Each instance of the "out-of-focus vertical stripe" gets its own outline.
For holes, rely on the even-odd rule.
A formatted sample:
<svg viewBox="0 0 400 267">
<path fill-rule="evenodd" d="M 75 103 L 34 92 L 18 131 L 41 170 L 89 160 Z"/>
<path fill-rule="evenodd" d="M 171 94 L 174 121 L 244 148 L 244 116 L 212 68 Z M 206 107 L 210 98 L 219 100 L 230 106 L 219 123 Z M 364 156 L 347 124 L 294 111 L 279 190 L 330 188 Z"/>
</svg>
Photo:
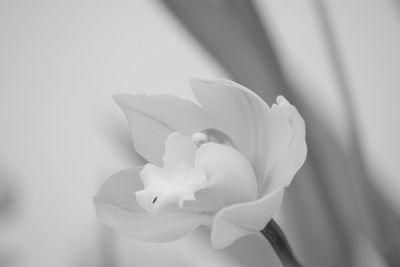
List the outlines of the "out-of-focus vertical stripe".
<svg viewBox="0 0 400 267">
<path fill-rule="evenodd" d="M 265 31 L 251 1 L 193 1 L 165 0 L 164 2 L 183 24 L 232 76 L 237 81 L 252 89 L 266 100 L 271 101 L 279 93 L 284 94 L 297 105 L 307 121 L 308 131 L 308 140 L 310 151 L 308 165 L 310 172 L 302 171 L 298 176 L 288 194 L 291 200 L 289 204 L 296 215 L 293 219 L 299 231 L 298 235 L 306 248 L 301 248 L 312 265 L 343 266 L 352 264 L 352 239 L 365 231 L 381 250 L 392 267 L 398 262 L 397 254 L 392 252 L 398 248 L 397 243 L 400 239 L 388 236 L 388 232 L 397 236 L 399 231 L 397 224 L 398 218 L 370 183 L 358 143 L 358 137 L 354 125 L 349 125 L 348 147 L 343 147 L 334 135 L 329 132 L 322 121 L 306 105 L 296 88 L 286 80 L 277 55 L 274 50 L 270 37 Z M 343 98 L 348 98 L 348 91 L 345 74 L 337 49 L 334 45 L 329 26 L 325 20 L 323 25 L 329 47 L 328 48 L 339 85 L 343 90 Z M 349 99 L 347 112 L 349 117 L 348 124 L 355 123 L 354 113 Z M 329 237 L 329 239 L 319 240 L 322 236 Z M 321 12 L 321 3 L 315 1 L 319 6 Z M 322 251 L 326 249 L 326 254 Z"/>
<path fill-rule="evenodd" d="M 347 158 L 354 174 L 349 176 L 352 189 L 355 198 L 358 214 L 362 216 L 359 222 L 364 230 L 366 230 L 371 239 L 384 256 L 389 266 L 400 266 L 400 233 L 399 218 L 393 209 L 389 206 L 372 186 L 370 181 L 372 179 L 364 162 L 358 132 L 358 124 L 350 87 L 349 82 L 340 49 L 331 20 L 326 0 L 313 0 L 315 10 L 321 26 L 321 34 L 325 42 L 332 67 L 333 73 L 337 82 L 337 88 L 341 92 L 342 98 L 346 105 L 349 130 Z"/>
<path fill-rule="evenodd" d="M 292 204 L 298 212 L 294 224 L 298 226 L 307 227 L 306 231 L 299 231 L 302 245 L 301 249 L 312 266 L 346 266 L 350 264 L 349 247 L 351 243 L 351 234 L 354 226 L 349 225 L 343 218 L 343 211 L 333 201 L 332 193 L 326 181 L 332 179 L 342 179 L 345 185 L 345 177 L 339 170 L 343 170 L 343 163 L 340 156 L 342 152 L 335 139 L 324 126 L 301 100 L 290 86 L 284 76 L 271 42 L 262 25 L 251 1 L 182 1 L 174 0 L 164 2 L 186 27 L 233 77 L 237 81 L 252 89 L 270 103 L 279 94 L 283 94 L 296 104 L 308 122 L 308 136 L 310 151 L 308 164 L 313 174 L 305 176 L 303 171 L 295 180 L 294 187 L 289 192 Z M 330 238 L 321 240 L 321 236 Z"/>
</svg>

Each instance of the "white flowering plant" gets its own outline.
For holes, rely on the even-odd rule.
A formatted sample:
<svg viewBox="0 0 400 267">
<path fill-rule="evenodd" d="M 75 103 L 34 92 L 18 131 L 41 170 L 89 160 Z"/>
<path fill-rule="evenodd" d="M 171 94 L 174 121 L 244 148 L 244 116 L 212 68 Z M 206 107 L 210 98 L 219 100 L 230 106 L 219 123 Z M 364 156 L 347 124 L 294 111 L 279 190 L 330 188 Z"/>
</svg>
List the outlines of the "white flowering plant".
<svg viewBox="0 0 400 267">
<path fill-rule="evenodd" d="M 136 239 L 153 242 L 165 242 L 177 240 L 186 235 L 202 224 L 211 228 L 211 243 L 216 248 L 224 248 L 243 236 L 261 231 L 279 209 L 285 189 L 290 183 L 296 173 L 305 161 L 307 152 L 305 124 L 297 109 L 280 95 L 271 107 L 249 89 L 229 80 L 205 80 L 191 79 L 191 86 L 197 103 L 168 95 L 117 95 L 113 97 L 126 116 L 135 148 L 148 163 L 143 166 L 120 171 L 113 175 L 103 184 L 94 198 L 94 202 L 98 218 L 107 225 Z"/>
</svg>

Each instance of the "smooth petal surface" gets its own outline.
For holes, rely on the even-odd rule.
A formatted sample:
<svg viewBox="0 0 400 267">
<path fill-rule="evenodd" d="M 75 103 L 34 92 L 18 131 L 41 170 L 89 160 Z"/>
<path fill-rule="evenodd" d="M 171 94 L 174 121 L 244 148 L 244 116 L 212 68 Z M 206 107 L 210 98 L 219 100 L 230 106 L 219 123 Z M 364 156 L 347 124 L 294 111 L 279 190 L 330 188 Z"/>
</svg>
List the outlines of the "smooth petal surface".
<svg viewBox="0 0 400 267">
<path fill-rule="evenodd" d="M 291 137 L 289 141 L 287 133 L 286 135 L 279 137 L 277 131 L 276 134 L 276 140 L 270 140 L 271 144 L 268 148 L 273 148 L 275 154 L 274 161 L 268 162 L 265 175 L 266 179 L 266 191 L 271 192 L 280 187 L 289 185 L 296 173 L 304 163 L 307 155 L 307 147 L 305 139 L 306 133 L 305 124 L 303 119 L 298 112 L 296 108 L 292 105 L 284 98 L 280 96 L 276 99 L 278 104 L 273 106 L 272 109 L 277 118 L 275 125 L 283 124 L 281 122 L 287 122 L 291 129 Z M 288 132 L 285 126 L 281 125 L 282 132 Z M 276 127 L 272 129 L 276 130 L 280 128 L 276 126 Z M 281 139 L 281 143 L 277 141 Z M 287 142 L 286 147 L 284 142 Z"/>
<path fill-rule="evenodd" d="M 196 154 L 195 163 L 195 168 L 206 176 L 207 182 L 204 191 L 218 200 L 226 206 L 228 205 L 255 200 L 258 192 L 257 181 L 252 167 L 246 158 L 238 151 L 230 146 L 213 143 L 207 143 L 202 145 L 201 145 Z"/>
<path fill-rule="evenodd" d="M 201 207 L 213 208 L 213 205 L 207 205 L 207 199 L 199 199 L 200 204 L 204 202 L 204 206 L 194 205 L 188 205 L 182 209 L 169 209 L 157 215 L 151 215 L 138 205 L 134 192 L 143 189 L 139 176 L 140 168 L 135 168 L 122 171 L 117 173 L 111 177 L 104 183 L 97 194 L 94 198 L 94 202 L 98 218 L 104 223 L 123 233 L 140 240 L 155 242 L 167 242 L 177 240 L 190 232 L 201 224 L 210 224 L 213 214 L 211 210 L 206 210 Z"/>
<path fill-rule="evenodd" d="M 279 188 L 278 190 L 274 191 L 255 201 L 237 204 L 223 208 L 215 216 L 212 228 L 211 237 L 212 244 L 214 248 L 225 248 L 241 237 L 250 234 L 257 232 L 264 228 L 272 217 L 279 209 L 284 193 L 284 188 Z"/>
<path fill-rule="evenodd" d="M 261 181 L 265 170 L 266 154 L 267 148 L 266 143 L 268 132 L 268 126 L 270 109 L 266 103 L 257 95 L 248 89 L 234 82 L 226 80 L 198 80 L 192 79 L 191 84 L 194 95 L 216 126 L 215 127 L 231 137 L 233 141 L 238 148 L 248 159 L 252 164 L 257 177 Z"/>
<path fill-rule="evenodd" d="M 165 140 L 168 135 L 173 132 L 179 132 L 189 137 L 196 132 L 212 126 L 202 109 L 196 104 L 190 101 L 167 95 L 155 95 L 151 96 L 141 95 L 123 95 L 114 95 L 114 100 L 118 103 L 126 115 L 136 150 L 147 160 L 159 166 L 161 166 Z"/>
</svg>

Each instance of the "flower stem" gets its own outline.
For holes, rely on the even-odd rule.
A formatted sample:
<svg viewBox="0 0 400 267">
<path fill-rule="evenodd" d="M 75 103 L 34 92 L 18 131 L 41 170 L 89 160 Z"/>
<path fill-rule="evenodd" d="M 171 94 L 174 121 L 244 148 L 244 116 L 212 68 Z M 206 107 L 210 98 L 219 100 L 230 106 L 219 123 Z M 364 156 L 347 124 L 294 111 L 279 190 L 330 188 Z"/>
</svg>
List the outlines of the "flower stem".
<svg viewBox="0 0 400 267">
<path fill-rule="evenodd" d="M 303 265 L 299 262 L 295 256 L 291 247 L 284 233 L 275 220 L 271 219 L 270 221 L 261 232 L 263 236 L 267 238 L 273 248 L 278 256 L 284 267 L 303 267 Z"/>
</svg>

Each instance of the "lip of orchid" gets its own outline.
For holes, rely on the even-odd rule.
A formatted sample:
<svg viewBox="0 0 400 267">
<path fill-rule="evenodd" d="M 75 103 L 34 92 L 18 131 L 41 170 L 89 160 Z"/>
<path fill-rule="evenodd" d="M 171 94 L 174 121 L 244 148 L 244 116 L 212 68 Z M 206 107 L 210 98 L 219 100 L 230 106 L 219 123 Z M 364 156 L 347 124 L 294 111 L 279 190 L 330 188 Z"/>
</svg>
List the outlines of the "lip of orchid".
<svg viewBox="0 0 400 267">
<path fill-rule="evenodd" d="M 201 190 L 208 190 L 207 194 L 212 195 L 214 199 L 226 204 L 232 204 L 237 202 L 256 199 L 257 186 L 254 173 L 250 164 L 241 153 L 236 150 L 232 141 L 227 135 L 217 130 L 211 129 L 207 129 L 203 131 L 193 134 L 191 140 L 178 133 L 173 133 L 167 138 L 164 159 L 164 166 L 160 168 L 151 164 L 146 164 L 140 174 L 145 189 L 136 192 L 136 197 L 139 205 L 151 214 L 155 215 L 171 205 L 176 204 L 182 209 L 184 201 L 196 201 L 195 193 Z M 230 176 L 229 171 L 210 170 L 210 161 L 206 158 L 213 157 L 214 150 L 219 150 L 223 151 L 219 157 L 231 158 L 230 163 L 240 166 L 245 177 L 240 179 L 245 179 L 246 183 L 241 183 L 240 187 L 235 188 L 228 184 L 231 182 L 225 176 Z M 186 157 L 194 156 L 194 164 L 191 166 L 178 160 L 188 160 L 187 158 L 179 159 L 182 153 L 179 149 L 193 149 L 192 145 L 196 145 L 195 151 L 190 156 L 186 152 Z M 186 142 L 185 147 L 176 148 L 177 151 L 171 151 L 172 147 L 168 144 L 187 138 L 192 144 Z M 176 156 L 173 166 L 167 164 L 171 154 Z M 226 163 L 222 163 L 222 168 L 228 167 Z M 208 149 L 208 153 L 203 151 Z M 252 182 L 246 182 L 251 179 Z"/>
<path fill-rule="evenodd" d="M 177 204 L 182 209 L 184 201 L 194 201 L 195 199 L 194 193 L 203 188 L 208 186 L 204 173 L 196 172 L 192 169 L 178 170 L 170 171 L 159 168 L 151 164 L 146 164 L 140 173 L 141 178 L 145 187 L 145 189 L 135 192 L 139 205 L 152 215 L 155 215 L 172 204 Z"/>
</svg>

